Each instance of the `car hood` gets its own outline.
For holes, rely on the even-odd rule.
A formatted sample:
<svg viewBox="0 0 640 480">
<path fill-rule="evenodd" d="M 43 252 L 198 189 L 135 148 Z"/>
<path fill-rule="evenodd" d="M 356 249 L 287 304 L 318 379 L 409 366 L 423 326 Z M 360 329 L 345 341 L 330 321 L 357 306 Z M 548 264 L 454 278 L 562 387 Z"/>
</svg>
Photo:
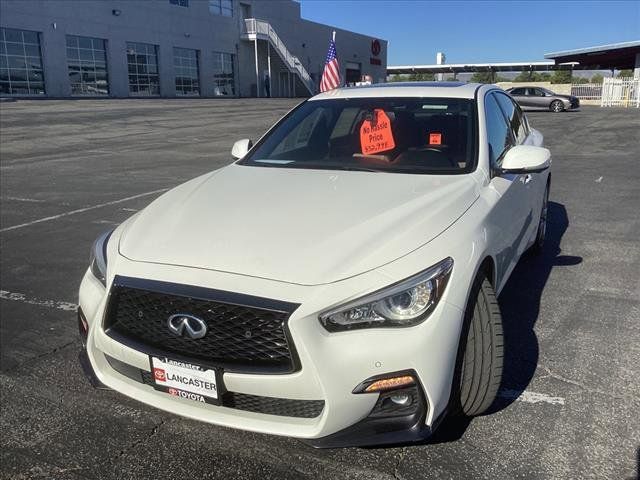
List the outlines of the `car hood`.
<svg viewBox="0 0 640 480">
<path fill-rule="evenodd" d="M 478 197 L 478 186 L 472 175 L 413 175 L 389 173 L 295 169 L 233 165 L 190 181 L 162 195 L 127 224 L 120 239 L 119 253 L 130 260 L 215 270 L 305 285 L 327 284 L 359 274 L 395 260 L 432 240 L 460 217 Z"/>
</svg>

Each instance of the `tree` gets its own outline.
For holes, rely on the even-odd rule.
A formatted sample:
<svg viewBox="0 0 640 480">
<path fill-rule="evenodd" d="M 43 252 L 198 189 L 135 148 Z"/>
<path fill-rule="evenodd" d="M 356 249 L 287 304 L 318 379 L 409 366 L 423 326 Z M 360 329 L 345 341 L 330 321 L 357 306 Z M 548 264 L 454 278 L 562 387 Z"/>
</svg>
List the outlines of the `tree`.
<svg viewBox="0 0 640 480">
<path fill-rule="evenodd" d="M 409 81 L 434 81 L 435 79 L 435 74 L 431 73 L 415 73 L 410 75 L 409 76 Z"/>
<path fill-rule="evenodd" d="M 537 73 L 539 72 L 529 71 L 521 71 L 514 79 L 513 82 L 539 82 L 550 81 L 551 75 L 547 72 Z"/>
<path fill-rule="evenodd" d="M 551 79 L 551 84 L 566 84 L 572 82 L 572 70 L 557 70 L 552 73 Z"/>
<path fill-rule="evenodd" d="M 572 83 L 579 84 L 585 84 L 589 83 L 589 79 L 585 77 L 572 77 Z"/>
<path fill-rule="evenodd" d="M 593 84 L 599 84 L 603 83 L 603 80 L 604 78 L 602 74 L 596 73 L 591 78 L 590 82 Z"/>
<path fill-rule="evenodd" d="M 493 72 L 488 71 L 486 72 L 475 72 L 472 76 L 470 80 L 470 82 L 475 83 L 494 83 L 495 81 L 494 76 L 495 78 L 495 73 Z"/>
<path fill-rule="evenodd" d="M 622 69 L 624 70 L 620 70 L 617 76 L 618 77 L 623 77 L 627 78 L 629 77 L 633 77 L 633 71 L 629 69 Z"/>
</svg>

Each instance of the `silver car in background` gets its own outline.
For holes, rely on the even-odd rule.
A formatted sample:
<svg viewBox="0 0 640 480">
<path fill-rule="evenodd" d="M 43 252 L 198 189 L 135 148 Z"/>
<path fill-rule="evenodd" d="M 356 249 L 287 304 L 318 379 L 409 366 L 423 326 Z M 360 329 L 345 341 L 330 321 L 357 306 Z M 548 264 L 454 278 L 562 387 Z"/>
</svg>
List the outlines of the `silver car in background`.
<svg viewBox="0 0 640 480">
<path fill-rule="evenodd" d="M 526 109 L 533 108 L 540 108 L 547 109 L 556 113 L 579 108 L 580 104 L 578 97 L 567 95 L 560 95 L 541 87 L 515 87 L 506 90 L 520 106 Z"/>
</svg>

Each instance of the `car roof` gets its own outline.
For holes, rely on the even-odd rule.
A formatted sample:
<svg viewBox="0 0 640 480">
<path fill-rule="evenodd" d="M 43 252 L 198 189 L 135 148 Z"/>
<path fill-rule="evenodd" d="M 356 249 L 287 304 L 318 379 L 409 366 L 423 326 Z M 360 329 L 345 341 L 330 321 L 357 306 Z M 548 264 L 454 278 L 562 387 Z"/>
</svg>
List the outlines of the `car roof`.
<svg viewBox="0 0 640 480">
<path fill-rule="evenodd" d="M 543 86 L 537 85 L 520 85 L 522 86 L 517 86 L 511 87 L 507 90 L 511 90 L 519 88 L 540 88 L 545 90 L 549 90 L 548 88 Z"/>
<path fill-rule="evenodd" d="M 475 83 L 453 82 L 393 82 L 391 83 L 383 83 L 371 85 L 352 87 L 345 87 L 332 90 L 319 94 L 311 98 L 310 101 L 319 100 L 347 98 L 380 98 L 403 97 L 424 97 L 447 98 L 461 98 L 474 99 L 477 90 L 483 86 L 497 88 L 494 86 Z"/>
</svg>

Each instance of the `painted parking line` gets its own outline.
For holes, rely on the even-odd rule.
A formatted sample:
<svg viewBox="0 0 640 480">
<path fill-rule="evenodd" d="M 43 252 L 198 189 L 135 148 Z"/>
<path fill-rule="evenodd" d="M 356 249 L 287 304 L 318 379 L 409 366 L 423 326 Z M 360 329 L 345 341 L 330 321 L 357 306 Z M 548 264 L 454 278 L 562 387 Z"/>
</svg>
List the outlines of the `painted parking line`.
<svg viewBox="0 0 640 480">
<path fill-rule="evenodd" d="M 92 206 L 74 210 L 60 214 L 42 218 L 29 222 L 0 229 L 0 232 L 3 232 L 18 229 L 44 222 L 55 220 L 64 217 L 96 209 L 129 201 L 135 199 L 164 192 L 169 189 L 165 188 L 120 199 Z"/>
<path fill-rule="evenodd" d="M 45 200 L 19 197 L 7 196 L 9 197 L 4 197 L 4 200 L 18 201 L 25 202 L 38 203 L 45 202 Z"/>
<path fill-rule="evenodd" d="M 535 392 L 524 390 L 526 391 L 505 389 L 499 391 L 498 396 L 502 398 L 528 403 L 536 404 L 537 403 L 546 403 L 556 405 L 564 405 L 566 400 L 562 397 L 557 397 L 542 393 Z"/>
<path fill-rule="evenodd" d="M 14 301 L 32 305 L 43 306 L 68 311 L 75 311 L 77 308 L 77 304 L 69 302 L 63 301 L 46 300 L 35 298 L 28 298 L 25 294 L 0 290 L 0 299 Z"/>
</svg>

